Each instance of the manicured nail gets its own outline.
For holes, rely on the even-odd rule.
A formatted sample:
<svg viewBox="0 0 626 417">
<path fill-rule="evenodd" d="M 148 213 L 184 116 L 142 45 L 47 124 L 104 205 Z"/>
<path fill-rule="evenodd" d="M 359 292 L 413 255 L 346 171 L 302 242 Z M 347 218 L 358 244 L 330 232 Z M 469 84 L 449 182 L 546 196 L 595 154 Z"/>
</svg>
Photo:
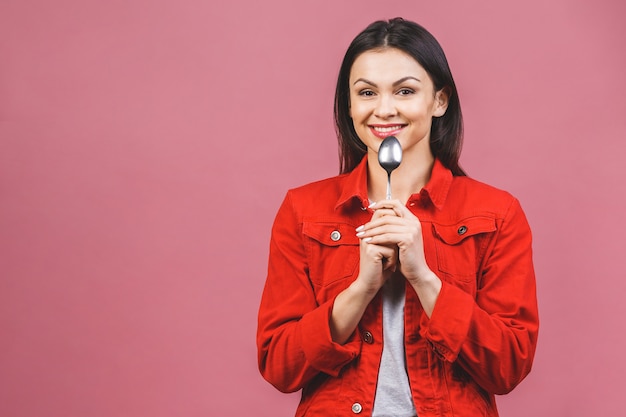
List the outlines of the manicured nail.
<svg viewBox="0 0 626 417">
<path fill-rule="evenodd" d="M 372 202 L 368 207 L 369 208 L 371 208 L 375 206 L 376 204 L 376 202 Z"/>
<path fill-rule="evenodd" d="M 372 237 L 366 237 L 368 238 L 364 238 L 363 241 L 367 243 L 369 243 L 372 239 Z"/>
<path fill-rule="evenodd" d="M 364 225 L 362 225 L 356 228 L 356 232 L 360 232 L 364 230 Z"/>
<path fill-rule="evenodd" d="M 359 237 L 363 236 L 365 233 L 364 231 L 361 231 L 357 233 L 356 236 Z"/>
</svg>

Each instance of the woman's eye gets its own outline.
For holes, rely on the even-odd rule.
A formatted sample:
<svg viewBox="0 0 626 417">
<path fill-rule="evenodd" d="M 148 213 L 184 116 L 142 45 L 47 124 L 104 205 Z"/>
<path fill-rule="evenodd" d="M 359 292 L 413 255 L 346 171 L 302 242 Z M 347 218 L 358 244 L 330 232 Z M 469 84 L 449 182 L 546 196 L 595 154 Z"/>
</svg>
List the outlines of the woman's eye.
<svg viewBox="0 0 626 417">
<path fill-rule="evenodd" d="M 374 95 L 374 92 L 370 90 L 363 90 L 359 92 L 359 95 L 369 97 Z"/>
<path fill-rule="evenodd" d="M 406 89 L 401 89 L 397 92 L 401 95 L 409 95 L 414 93 L 415 92 L 411 89 L 405 88 Z"/>
</svg>

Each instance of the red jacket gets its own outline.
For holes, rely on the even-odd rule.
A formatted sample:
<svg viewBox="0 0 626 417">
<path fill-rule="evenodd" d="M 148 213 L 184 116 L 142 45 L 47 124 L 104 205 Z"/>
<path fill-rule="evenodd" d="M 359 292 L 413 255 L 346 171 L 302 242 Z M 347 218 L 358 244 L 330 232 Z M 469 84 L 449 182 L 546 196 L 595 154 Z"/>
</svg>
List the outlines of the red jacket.
<svg viewBox="0 0 626 417">
<path fill-rule="evenodd" d="M 494 394 L 504 394 L 513 389 L 530 371 L 537 341 L 538 319 L 535 282 L 531 249 L 531 232 L 519 202 L 509 194 L 466 177 L 455 177 L 439 161 L 435 161 L 430 181 L 421 191 L 410 198 L 406 205 L 421 221 L 427 263 L 444 283 L 430 319 L 425 315 L 414 290 L 407 282 L 405 308 L 405 336 L 406 364 L 414 403 L 419 417 L 462 416 L 497 416 Z M 365 158 L 351 173 L 317 182 L 289 191 L 276 217 L 271 236 L 268 275 L 259 310 L 257 339 L 259 368 L 264 378 L 282 392 L 304 391 L 296 416 L 338 416 L 371 415 L 382 348 L 382 309 L 380 292 L 370 304 L 350 340 L 342 346 L 331 340 L 329 320 L 335 297 L 357 277 L 359 262 L 359 242 L 354 230 L 371 219 L 367 191 L 367 163 Z"/>
</svg>

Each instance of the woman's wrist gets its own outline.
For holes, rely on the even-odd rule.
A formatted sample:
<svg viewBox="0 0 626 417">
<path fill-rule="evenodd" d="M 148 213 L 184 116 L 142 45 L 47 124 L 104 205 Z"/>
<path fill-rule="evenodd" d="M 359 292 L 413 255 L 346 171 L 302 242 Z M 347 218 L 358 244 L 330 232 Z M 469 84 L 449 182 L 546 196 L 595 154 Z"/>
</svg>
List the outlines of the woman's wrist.
<svg viewBox="0 0 626 417">
<path fill-rule="evenodd" d="M 430 319 L 442 287 L 442 282 L 436 274 L 430 270 L 422 276 L 418 280 L 410 281 L 411 286 L 416 292 L 426 314 Z"/>
<path fill-rule="evenodd" d="M 368 290 L 367 287 L 359 283 L 357 279 L 336 297 L 331 314 L 330 327 L 331 337 L 333 341 L 344 345 L 356 328 L 366 308 L 376 293 Z"/>
<path fill-rule="evenodd" d="M 379 291 L 380 287 L 377 288 L 366 283 L 365 284 L 359 275 L 356 280 L 351 283 L 346 290 L 351 294 L 351 298 L 356 299 L 360 299 L 367 304 L 374 298 L 378 291 Z"/>
<path fill-rule="evenodd" d="M 426 267 L 424 271 L 422 271 L 415 273 L 414 277 L 407 277 L 407 279 L 413 287 L 417 289 L 422 288 L 432 287 L 434 285 L 440 285 L 441 281 L 438 277 L 430 268 Z"/>
</svg>

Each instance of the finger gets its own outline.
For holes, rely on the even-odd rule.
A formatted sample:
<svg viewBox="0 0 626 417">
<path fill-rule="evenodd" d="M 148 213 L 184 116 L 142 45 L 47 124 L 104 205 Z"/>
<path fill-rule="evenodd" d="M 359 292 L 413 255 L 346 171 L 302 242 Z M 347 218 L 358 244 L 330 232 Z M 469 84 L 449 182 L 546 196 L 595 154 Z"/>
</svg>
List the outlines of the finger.
<svg viewBox="0 0 626 417">
<path fill-rule="evenodd" d="M 369 237 L 373 237 L 385 234 L 409 233 L 416 228 L 411 223 L 395 221 L 390 221 L 388 222 L 384 222 L 372 224 L 367 224 L 361 233 L 357 233 L 357 236 L 362 239 Z"/>
<path fill-rule="evenodd" d="M 401 246 L 411 245 L 421 234 L 421 226 L 418 220 L 401 219 L 396 217 L 387 217 L 375 223 L 369 223 L 360 228 L 361 232 L 357 232 L 356 236 L 367 243 L 379 245 L 403 245 Z"/>
<path fill-rule="evenodd" d="M 399 217 L 396 212 L 396 211 L 390 208 L 383 208 L 376 210 L 373 215 L 371 221 L 376 220 L 382 217 L 386 216 L 390 216 Z"/>
<path fill-rule="evenodd" d="M 378 211 L 383 211 L 392 210 L 394 214 L 399 217 L 415 217 L 411 211 L 403 204 L 396 200 L 384 200 L 373 204 L 369 207 L 374 211 L 374 217 Z"/>
<path fill-rule="evenodd" d="M 365 238 L 363 242 L 373 245 L 402 247 L 406 247 L 411 245 L 414 240 L 410 233 L 386 233 L 384 234 L 377 235 L 370 238 Z"/>
<path fill-rule="evenodd" d="M 374 243 L 372 238 L 363 238 L 360 242 L 361 249 L 365 256 L 371 259 L 380 261 L 383 258 L 387 258 L 391 256 L 396 249 L 396 247 L 392 245 L 382 245 Z"/>
<path fill-rule="evenodd" d="M 392 216 L 385 216 L 378 218 L 358 227 L 355 231 L 357 237 L 362 238 L 370 237 L 387 231 L 387 228 L 392 228 L 405 227 L 410 229 L 415 227 L 418 223 L 415 218 L 401 218 L 394 215 Z"/>
<path fill-rule="evenodd" d="M 399 256 L 397 252 L 394 252 L 393 254 L 388 257 L 384 258 L 383 263 L 383 270 L 389 270 L 395 272 L 398 266 L 398 264 Z"/>
<path fill-rule="evenodd" d="M 390 270 L 395 271 L 399 265 L 399 250 L 388 247 L 377 245 L 372 245 L 367 243 L 363 243 L 364 247 L 361 253 L 362 268 L 365 262 L 366 264 L 377 265 L 374 267 L 383 271 Z"/>
</svg>

